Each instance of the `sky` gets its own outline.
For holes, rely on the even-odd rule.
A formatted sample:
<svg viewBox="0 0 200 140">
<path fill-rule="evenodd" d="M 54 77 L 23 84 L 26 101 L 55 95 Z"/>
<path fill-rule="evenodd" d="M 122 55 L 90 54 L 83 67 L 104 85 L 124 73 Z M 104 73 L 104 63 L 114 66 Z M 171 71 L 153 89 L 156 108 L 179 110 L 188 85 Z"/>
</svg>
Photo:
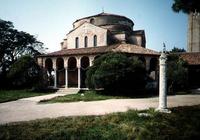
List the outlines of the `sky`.
<svg viewBox="0 0 200 140">
<path fill-rule="evenodd" d="M 13 22 L 16 29 L 27 32 L 37 37 L 38 40 L 44 43 L 44 47 L 48 48 L 47 52 L 51 52 L 56 51 L 61 49 L 60 44 L 67 33 L 73 28 L 72 23 L 78 19 L 81 18 L 101 13 L 103 11 L 106 13 L 116 14 L 125 16 L 131 19 L 134 23 L 134 30 L 145 30 L 146 40 L 146 48 L 152 49 L 160 52 L 163 48 L 163 42 L 166 44 L 167 50 L 171 50 L 174 47 L 182 48 L 186 49 L 187 45 L 187 15 L 182 13 L 174 13 L 171 8 L 174 0 L 0 0 L 0 19 Z"/>
</svg>

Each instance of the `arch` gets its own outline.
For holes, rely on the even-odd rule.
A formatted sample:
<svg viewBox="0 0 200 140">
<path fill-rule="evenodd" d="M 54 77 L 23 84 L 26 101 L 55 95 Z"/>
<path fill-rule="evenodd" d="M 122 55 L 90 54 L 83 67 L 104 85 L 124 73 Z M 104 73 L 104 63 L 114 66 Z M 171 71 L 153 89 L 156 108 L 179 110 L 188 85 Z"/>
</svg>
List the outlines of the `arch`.
<svg viewBox="0 0 200 140">
<path fill-rule="evenodd" d="M 91 18 L 90 21 L 91 24 L 94 24 L 94 20 L 95 22 L 94 18 Z"/>
<path fill-rule="evenodd" d="M 98 55 L 94 57 L 94 61 L 95 60 L 101 56 L 99 55 Z"/>
<path fill-rule="evenodd" d="M 89 65 L 89 57 L 85 56 L 84 55 L 81 59 L 81 68 L 85 68 L 84 69 L 88 67 Z"/>
<path fill-rule="evenodd" d="M 68 60 L 68 69 L 72 70 L 73 69 L 77 67 L 77 61 L 75 57 L 70 57 Z"/>
<path fill-rule="evenodd" d="M 63 58 L 57 58 L 56 61 L 57 77 L 57 82 L 58 86 L 63 87 L 61 86 L 65 85 L 65 75 L 64 62 Z"/>
<path fill-rule="evenodd" d="M 64 68 L 64 62 L 63 58 L 57 58 L 56 61 L 56 66 L 57 70 L 60 70 Z"/>
<path fill-rule="evenodd" d="M 75 39 L 75 48 L 79 48 L 79 38 L 77 36 Z"/>
<path fill-rule="evenodd" d="M 69 57 L 67 64 L 68 62 L 68 79 L 65 80 L 68 80 L 68 87 L 77 87 L 78 85 L 78 74 L 77 63 L 77 59 L 74 57 Z"/>
<path fill-rule="evenodd" d="M 45 61 L 45 68 L 49 71 L 51 71 L 53 68 L 53 63 L 51 59 L 52 58 L 47 58 Z"/>
<path fill-rule="evenodd" d="M 89 37 L 85 36 L 84 41 L 84 47 L 87 48 L 88 46 L 88 38 Z"/>
<path fill-rule="evenodd" d="M 157 78 L 157 73 L 158 59 L 156 58 L 151 58 L 150 63 L 149 76 L 154 80 L 158 79 Z"/>
<path fill-rule="evenodd" d="M 84 55 L 81 59 L 81 88 L 86 88 L 85 79 L 86 81 L 86 75 L 87 69 L 89 66 L 89 62 L 90 64 L 89 59 L 89 57 L 85 56 Z"/>
<path fill-rule="evenodd" d="M 48 79 L 48 84 L 49 86 L 53 86 L 54 82 L 54 79 L 52 71 L 53 71 L 53 63 L 51 58 L 47 58 L 45 61 L 45 67 L 47 71 Z"/>
<path fill-rule="evenodd" d="M 97 45 L 97 35 L 94 35 L 93 40 L 93 46 L 96 47 Z"/>
<path fill-rule="evenodd" d="M 150 73 L 152 71 L 156 71 L 158 62 L 158 59 L 156 58 L 151 58 L 150 63 Z"/>
</svg>

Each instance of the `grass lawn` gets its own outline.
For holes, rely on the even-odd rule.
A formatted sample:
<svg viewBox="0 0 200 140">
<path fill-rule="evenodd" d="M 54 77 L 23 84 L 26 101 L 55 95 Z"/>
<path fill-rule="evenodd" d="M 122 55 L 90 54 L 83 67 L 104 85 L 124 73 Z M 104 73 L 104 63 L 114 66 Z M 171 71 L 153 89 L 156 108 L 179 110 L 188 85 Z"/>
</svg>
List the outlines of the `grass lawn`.
<svg viewBox="0 0 200 140">
<path fill-rule="evenodd" d="M 81 93 L 68 95 L 60 97 L 56 97 L 52 99 L 48 100 L 43 100 L 39 102 L 44 103 L 49 103 L 64 102 L 70 102 L 85 101 L 95 101 L 100 100 L 113 99 L 117 99 L 128 98 L 130 97 L 110 96 L 99 94 L 95 91 L 87 91 L 83 93 Z"/>
<path fill-rule="evenodd" d="M 48 94 L 50 93 L 45 93 L 33 92 L 29 90 L 0 90 L 0 103 L 10 101 L 16 100 L 21 98 L 30 97 L 42 95 Z"/>
<path fill-rule="evenodd" d="M 29 140 L 36 139 L 40 140 L 47 139 L 51 140 L 62 139 L 76 140 L 77 139 L 84 140 L 88 139 L 89 140 L 103 139 L 104 140 L 124 140 L 128 139 L 145 140 L 195 140 L 199 139 L 200 135 L 200 105 L 197 106 L 172 108 L 172 114 L 164 114 L 156 112 L 152 109 L 144 111 L 137 111 L 131 110 L 127 112 L 123 113 L 116 113 L 108 115 L 100 116 L 69 117 L 65 118 L 63 117 L 55 119 L 45 119 L 26 122 L 8 124 L 6 125 L 0 125 L 0 139 L 5 140 L 12 139 L 19 140 L 17 139 L 23 140 L 24 139 Z M 147 116 L 143 115 L 142 117 L 138 114 L 142 112 L 150 114 Z"/>
</svg>

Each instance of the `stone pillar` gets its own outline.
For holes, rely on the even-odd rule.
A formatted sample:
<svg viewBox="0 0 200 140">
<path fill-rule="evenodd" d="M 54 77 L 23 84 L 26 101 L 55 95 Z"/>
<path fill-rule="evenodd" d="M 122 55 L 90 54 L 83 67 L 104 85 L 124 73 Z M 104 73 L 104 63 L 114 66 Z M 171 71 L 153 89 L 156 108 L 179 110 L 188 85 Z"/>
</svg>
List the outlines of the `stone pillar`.
<svg viewBox="0 0 200 140">
<path fill-rule="evenodd" d="M 89 66 L 92 66 L 93 65 L 94 57 L 89 57 Z"/>
<path fill-rule="evenodd" d="M 157 110 L 161 112 L 170 113 L 170 112 L 167 108 L 167 85 L 166 81 L 167 83 L 166 72 L 166 63 L 167 57 L 165 53 L 163 52 L 162 52 L 160 57 L 159 60 L 160 65 L 159 84 L 159 106 Z"/>
<path fill-rule="evenodd" d="M 68 88 L 68 57 L 64 57 L 64 61 L 65 75 L 65 88 Z"/>
<path fill-rule="evenodd" d="M 80 90 L 81 84 L 81 57 L 77 57 L 77 61 L 78 75 L 78 87 Z"/>
<path fill-rule="evenodd" d="M 65 87 L 68 88 L 68 67 L 65 67 Z"/>
<path fill-rule="evenodd" d="M 54 77 L 54 88 L 57 88 L 57 72 L 56 63 L 56 59 L 55 57 L 52 61 L 53 63 Z"/>
<path fill-rule="evenodd" d="M 80 90 L 81 82 L 81 75 L 80 66 L 78 66 L 78 87 Z"/>
<path fill-rule="evenodd" d="M 54 70 L 54 88 L 57 88 L 57 71 L 55 67 Z"/>
<path fill-rule="evenodd" d="M 146 62 L 146 71 L 149 72 L 150 68 L 150 62 L 151 58 L 149 57 L 147 57 L 145 58 Z"/>
</svg>

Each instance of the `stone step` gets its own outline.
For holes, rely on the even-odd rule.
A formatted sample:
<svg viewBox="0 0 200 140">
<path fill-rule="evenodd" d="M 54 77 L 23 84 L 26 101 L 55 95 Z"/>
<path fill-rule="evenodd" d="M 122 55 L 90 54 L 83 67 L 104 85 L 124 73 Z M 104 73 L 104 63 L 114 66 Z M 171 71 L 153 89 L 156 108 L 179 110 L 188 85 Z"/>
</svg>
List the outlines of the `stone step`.
<svg viewBox="0 0 200 140">
<path fill-rule="evenodd" d="M 57 94 L 75 94 L 79 92 L 81 90 L 77 88 L 59 88 L 56 93 Z"/>
</svg>

